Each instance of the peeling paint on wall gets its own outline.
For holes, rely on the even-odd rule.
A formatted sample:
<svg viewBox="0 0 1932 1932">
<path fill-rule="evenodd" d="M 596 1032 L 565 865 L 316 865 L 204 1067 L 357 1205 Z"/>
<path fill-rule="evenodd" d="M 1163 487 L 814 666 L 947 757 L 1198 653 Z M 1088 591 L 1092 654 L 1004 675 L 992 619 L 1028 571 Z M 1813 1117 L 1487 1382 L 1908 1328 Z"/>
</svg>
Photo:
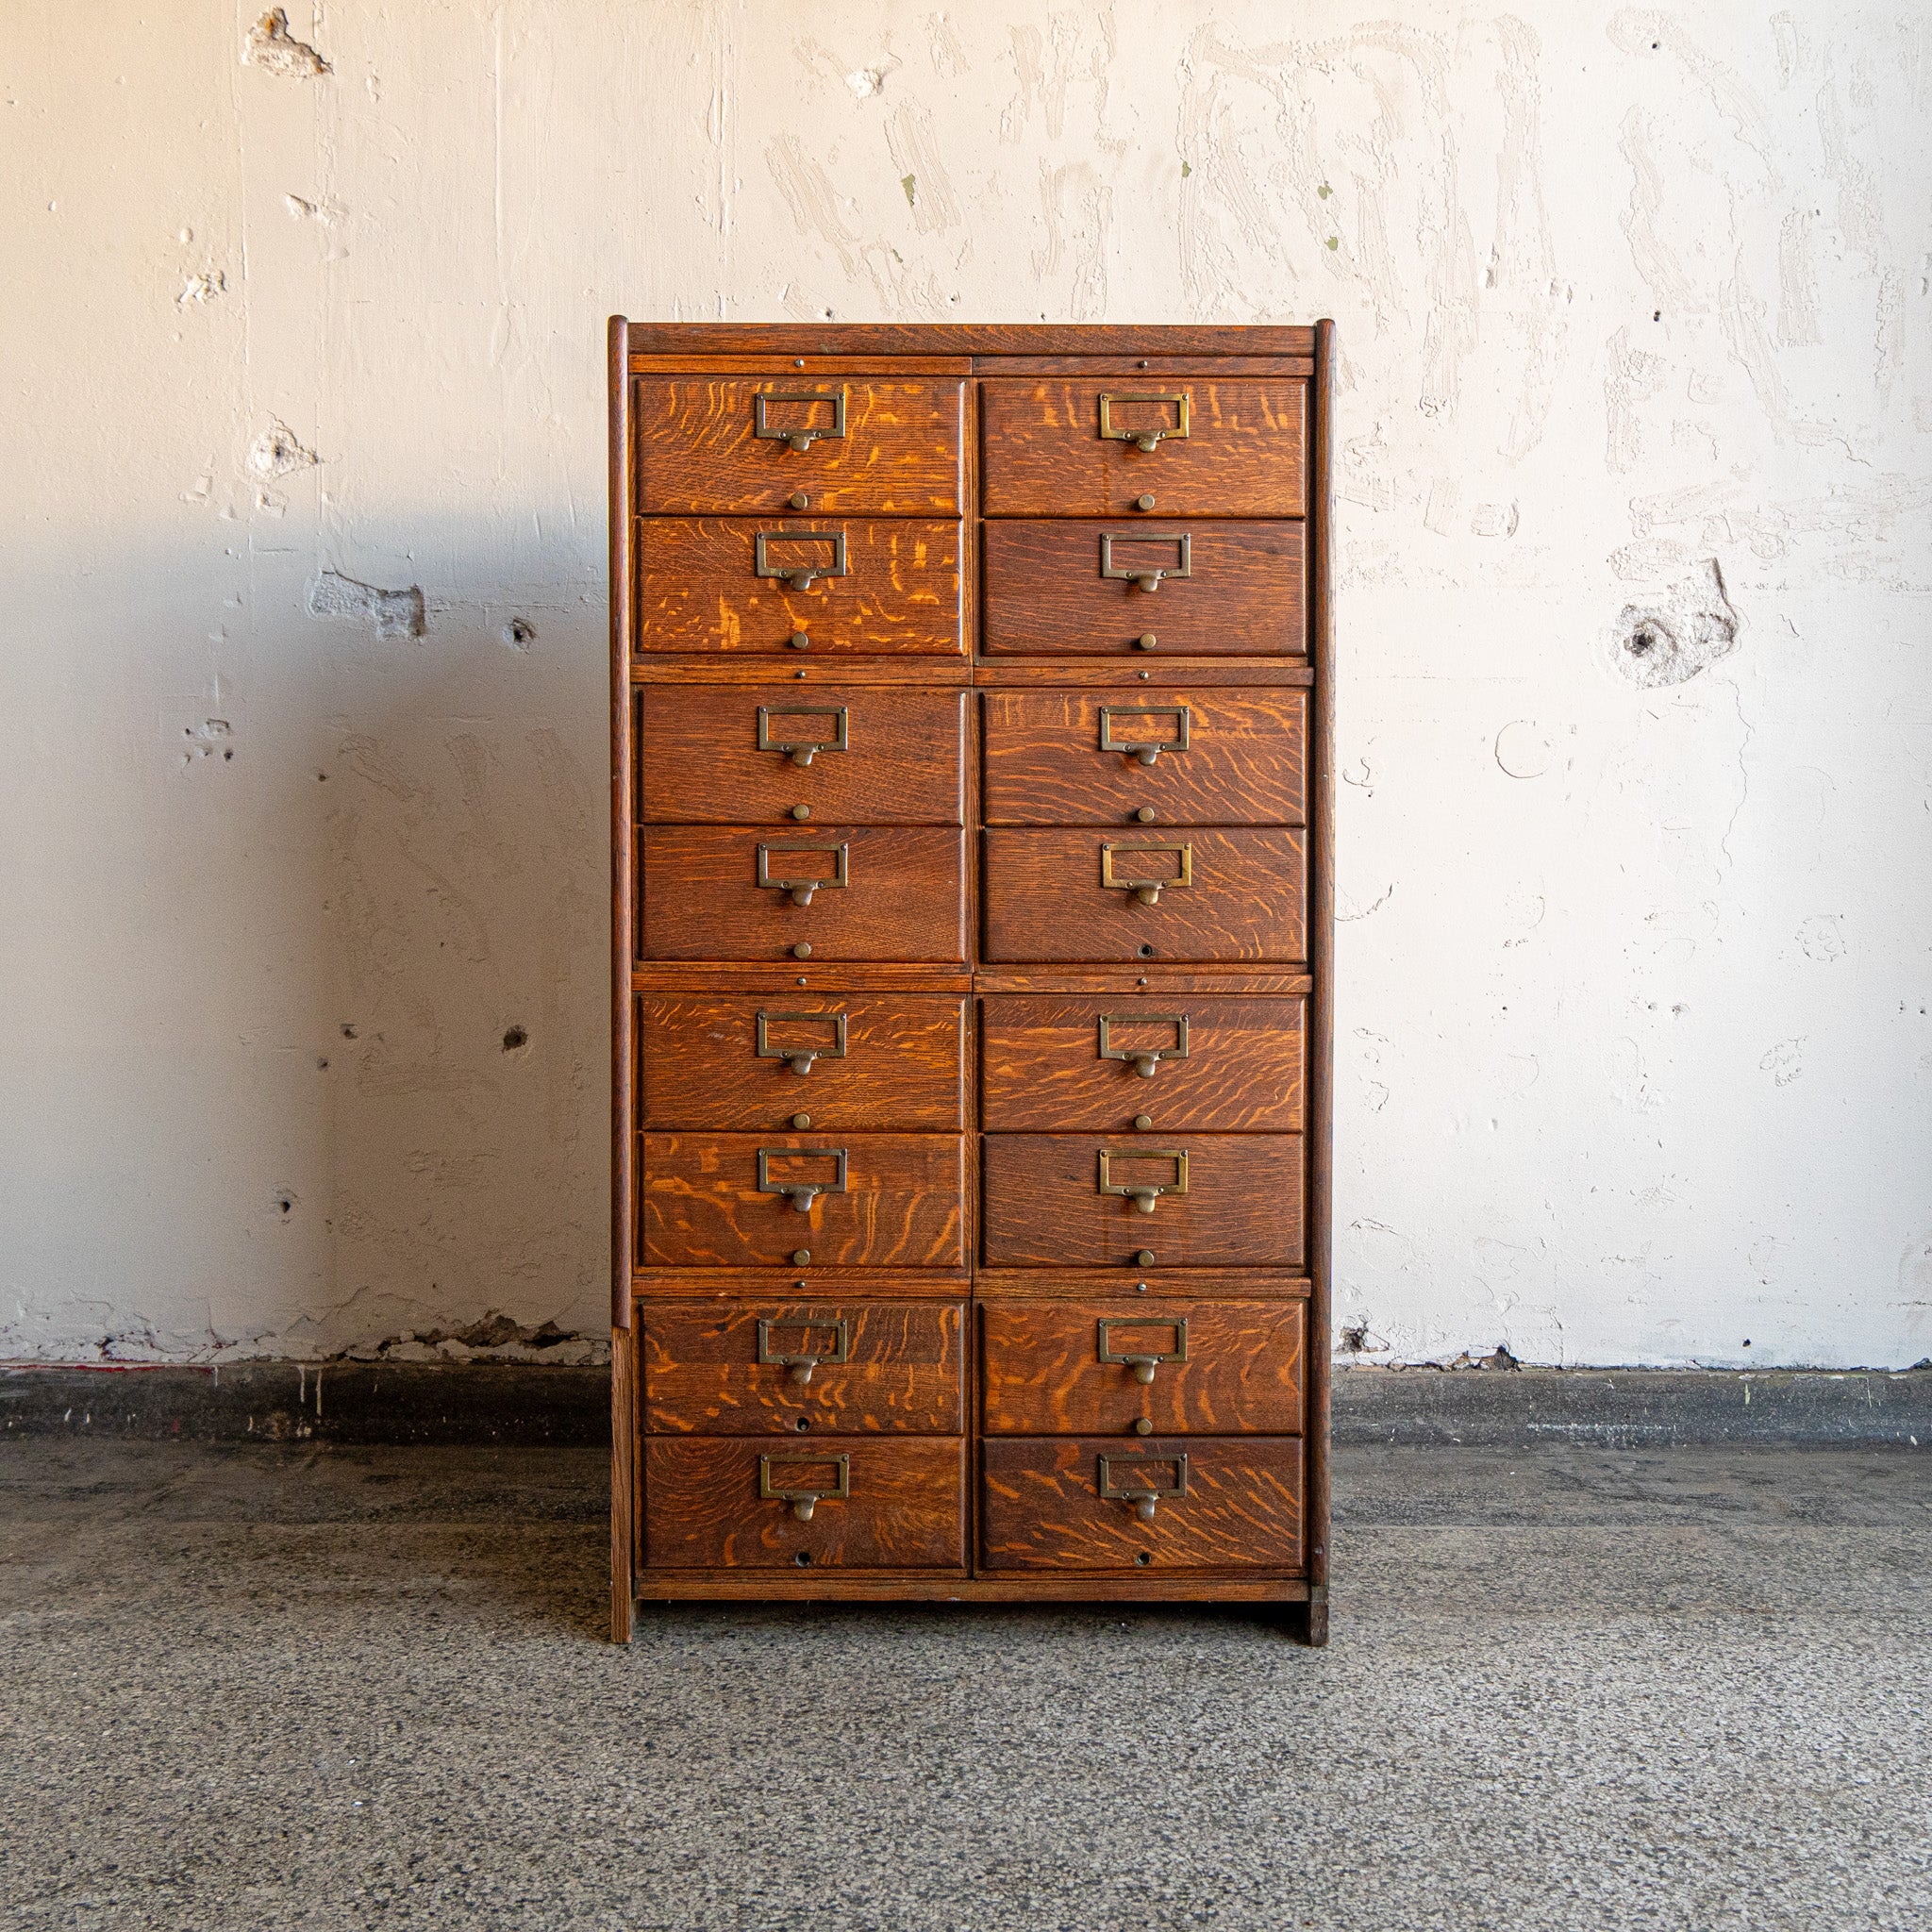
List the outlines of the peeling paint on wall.
<svg viewBox="0 0 1932 1932">
<path fill-rule="evenodd" d="M 417 585 L 399 590 L 383 590 L 332 571 L 324 570 L 311 580 L 307 594 L 307 611 L 310 617 L 358 620 L 371 623 L 378 639 L 422 638 L 425 633 L 424 591 Z"/>
<path fill-rule="evenodd" d="M 263 14 L 248 30 L 243 42 L 242 62 L 284 78 L 304 79 L 329 73 L 329 63 L 310 45 L 291 34 L 286 10 L 278 7 Z"/>
</svg>

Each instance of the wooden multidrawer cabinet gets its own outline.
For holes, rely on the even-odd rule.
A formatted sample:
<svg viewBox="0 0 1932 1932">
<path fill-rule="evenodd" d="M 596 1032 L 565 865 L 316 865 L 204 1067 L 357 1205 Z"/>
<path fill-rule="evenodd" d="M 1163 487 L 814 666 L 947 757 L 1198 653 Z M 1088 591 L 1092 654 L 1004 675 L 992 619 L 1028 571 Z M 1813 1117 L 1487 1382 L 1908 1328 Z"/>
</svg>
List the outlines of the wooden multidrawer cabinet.
<svg viewBox="0 0 1932 1932">
<path fill-rule="evenodd" d="M 610 324 L 614 1050 L 612 1629 L 625 1641 L 640 1599 L 1221 1600 L 1269 1606 L 1307 1642 L 1327 1641 L 1332 883 L 1328 488 L 1330 328 L 641 325 Z"/>
</svg>

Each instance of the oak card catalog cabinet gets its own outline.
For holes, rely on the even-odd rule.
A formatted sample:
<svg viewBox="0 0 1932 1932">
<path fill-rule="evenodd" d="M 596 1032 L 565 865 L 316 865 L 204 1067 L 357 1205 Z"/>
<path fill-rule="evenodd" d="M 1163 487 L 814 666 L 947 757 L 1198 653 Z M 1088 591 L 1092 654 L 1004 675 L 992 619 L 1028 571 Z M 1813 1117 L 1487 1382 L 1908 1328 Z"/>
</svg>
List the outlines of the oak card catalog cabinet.
<svg viewBox="0 0 1932 1932">
<path fill-rule="evenodd" d="M 1272 1606 L 1309 1642 L 1326 1640 L 1331 884 L 1327 405 L 1331 327 L 641 325 L 610 324 L 614 899 L 613 1634 L 625 1640 L 640 1599 L 1231 1600 Z"/>
</svg>

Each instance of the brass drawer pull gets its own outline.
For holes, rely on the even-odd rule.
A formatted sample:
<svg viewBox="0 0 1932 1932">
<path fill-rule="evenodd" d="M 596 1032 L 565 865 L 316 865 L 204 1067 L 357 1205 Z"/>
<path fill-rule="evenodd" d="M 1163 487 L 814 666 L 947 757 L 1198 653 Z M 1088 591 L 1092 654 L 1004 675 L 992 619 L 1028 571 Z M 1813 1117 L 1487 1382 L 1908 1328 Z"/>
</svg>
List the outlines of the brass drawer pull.
<svg viewBox="0 0 1932 1932">
<path fill-rule="evenodd" d="M 1100 574 L 1103 578 L 1131 581 L 1142 591 L 1155 592 L 1165 578 L 1185 579 L 1191 577 L 1191 532 L 1154 533 L 1137 530 L 1132 532 L 1102 532 L 1100 538 Z M 1131 544 L 1156 543 L 1175 545 L 1175 561 L 1172 567 L 1134 568 L 1115 561 L 1113 546 L 1117 543 Z"/>
<path fill-rule="evenodd" d="M 835 391 L 813 390 L 757 392 L 754 399 L 754 433 L 756 439 L 783 441 L 792 451 L 805 453 L 814 440 L 842 440 L 846 433 L 846 389 L 842 386 Z M 772 404 L 813 404 L 831 403 L 833 414 L 831 427 L 800 426 L 789 428 L 769 420 L 768 409 Z"/>
<path fill-rule="evenodd" d="M 849 747 L 848 708 L 777 708 L 775 715 L 782 720 L 831 720 L 831 736 L 775 738 L 771 735 L 772 707 L 757 707 L 757 747 L 762 751 L 775 751 L 788 754 L 793 766 L 808 767 L 817 752 L 845 752 Z"/>
<path fill-rule="evenodd" d="M 1104 1013 L 1098 1016 L 1098 1058 L 1124 1061 L 1131 1060 L 1141 1077 L 1152 1078 L 1160 1060 L 1189 1058 L 1189 1015 L 1183 1014 Z M 1153 1048 L 1116 1046 L 1111 1040 L 1111 1027 L 1120 1024 L 1172 1024 L 1175 1030 L 1175 1041 L 1172 1047 Z"/>
<path fill-rule="evenodd" d="M 777 841 L 758 844 L 756 886 L 784 891 L 795 906 L 809 907 L 816 891 L 844 889 L 849 883 L 849 842 L 829 843 L 802 841 Z M 817 853 L 834 856 L 836 873 L 830 877 L 784 874 L 774 876 L 770 870 L 771 853 Z"/>
<path fill-rule="evenodd" d="M 1141 1522 L 1153 1522 L 1158 1500 L 1184 1500 L 1188 1494 L 1188 1455 L 1183 1452 L 1156 1457 L 1101 1454 L 1098 1457 L 1098 1493 L 1102 1499 L 1130 1501 Z M 1114 1479 L 1113 1465 L 1141 1469 L 1165 1463 L 1175 1471 L 1172 1483 L 1164 1487 L 1156 1486 L 1150 1477 L 1143 1477 L 1131 1487 L 1121 1487 Z"/>
<path fill-rule="evenodd" d="M 756 1058 L 786 1060 L 794 1075 L 808 1075 L 815 1059 L 847 1058 L 848 1015 L 844 1013 L 771 1012 L 759 1008 L 756 1021 Z M 813 1046 L 784 1046 L 773 1044 L 769 1037 L 770 1022 L 824 1022 L 830 1021 L 834 1030 L 831 1043 Z"/>
<path fill-rule="evenodd" d="M 821 1194 L 847 1192 L 847 1150 L 843 1148 L 758 1149 L 757 1155 L 758 1192 L 787 1196 L 794 1211 L 809 1216 L 814 1199 Z M 774 1159 L 831 1159 L 836 1163 L 834 1178 L 824 1182 L 773 1180 L 770 1174 L 770 1161 Z"/>
<path fill-rule="evenodd" d="M 1130 1152 L 1099 1150 L 1097 1193 L 1132 1199 L 1136 1209 L 1142 1214 L 1154 1215 L 1159 1198 L 1166 1195 L 1184 1196 L 1189 1192 L 1189 1156 L 1186 1150 L 1134 1150 Z M 1174 1180 L 1158 1184 L 1115 1181 L 1110 1173 L 1110 1160 L 1166 1160 L 1174 1162 Z"/>
<path fill-rule="evenodd" d="M 1189 750 L 1191 712 L 1187 705 L 1149 707 L 1103 706 L 1099 709 L 1099 747 L 1102 752 L 1126 753 L 1145 767 L 1153 767 L 1162 750 L 1174 753 Z M 1174 737 L 1157 741 L 1117 741 L 1111 732 L 1114 718 L 1156 719 L 1171 716 L 1177 720 Z"/>
<path fill-rule="evenodd" d="M 810 1456 L 802 1451 L 791 1454 L 766 1454 L 759 1457 L 759 1497 L 790 1502 L 794 1518 L 802 1522 L 811 1521 L 817 1502 L 827 1499 L 847 1499 L 850 1494 L 849 1457 L 847 1454 Z M 774 1466 L 805 1472 L 831 1467 L 837 1473 L 831 1485 L 805 1482 L 774 1483 L 773 1476 Z"/>
<path fill-rule="evenodd" d="M 847 577 L 849 574 L 845 530 L 758 531 L 755 537 L 755 575 L 759 578 L 785 578 L 792 591 L 807 591 L 817 578 Z M 832 545 L 831 562 L 818 561 L 801 565 L 772 560 L 769 546 L 789 543 L 813 543 Z"/>
<path fill-rule="evenodd" d="M 758 1363 L 787 1366 L 792 1382 L 802 1386 L 809 1383 L 815 1368 L 822 1364 L 843 1365 L 850 1358 L 847 1319 L 817 1320 L 803 1318 L 759 1318 L 757 1326 L 757 1359 Z M 809 1341 L 813 1330 L 832 1330 L 834 1339 L 830 1349 L 814 1352 L 805 1349 L 790 1352 L 774 1351 L 770 1344 L 771 1332 L 775 1326 L 800 1329 L 802 1340 Z"/>
<path fill-rule="evenodd" d="M 1099 432 L 1101 439 L 1132 441 L 1140 451 L 1153 453 L 1163 440 L 1186 440 L 1190 437 L 1191 391 L 1174 392 L 1138 392 L 1102 393 L 1099 398 Z M 1174 406 L 1178 415 L 1174 425 L 1149 429 L 1116 425 L 1111 419 L 1112 408 L 1124 403 L 1151 403 Z"/>
<path fill-rule="evenodd" d="M 1101 885 L 1106 889 L 1131 891 L 1137 903 L 1151 906 L 1158 905 L 1162 891 L 1191 887 L 1191 842 L 1186 841 L 1137 842 L 1103 841 L 1101 847 Z M 1176 876 L 1162 878 L 1147 875 L 1122 875 L 1116 869 L 1118 857 L 1158 853 L 1174 854 L 1177 857 L 1179 869 Z"/>
<path fill-rule="evenodd" d="M 1144 1386 L 1154 1383 L 1157 1367 L 1161 1364 L 1182 1364 L 1188 1361 L 1188 1318 L 1159 1318 L 1152 1323 L 1145 1317 L 1099 1318 L 1097 1325 L 1097 1360 L 1101 1363 L 1131 1366 L 1135 1380 Z M 1118 1353 L 1112 1347 L 1110 1330 L 1117 1325 L 1142 1327 L 1149 1325 L 1172 1325 L 1175 1338 L 1175 1348 L 1166 1353 L 1139 1352 Z"/>
</svg>

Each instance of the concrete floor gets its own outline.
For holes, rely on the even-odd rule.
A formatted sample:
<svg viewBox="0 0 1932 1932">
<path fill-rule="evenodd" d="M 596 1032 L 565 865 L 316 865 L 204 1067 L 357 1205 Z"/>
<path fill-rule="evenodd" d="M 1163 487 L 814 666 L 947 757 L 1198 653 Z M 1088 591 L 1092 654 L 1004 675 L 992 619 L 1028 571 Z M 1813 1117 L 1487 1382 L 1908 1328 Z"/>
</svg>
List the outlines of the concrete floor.
<svg viewBox="0 0 1932 1932">
<path fill-rule="evenodd" d="M 1932 1458 L 1892 1452 L 1356 1449 L 1339 1453 L 1335 1642 L 1311 1654 L 1235 1613 L 727 1608 L 649 1611 L 629 1653 L 603 1642 L 605 1532 L 601 1461 L 582 1451 L 189 1449 L 56 1440 L 0 1448 L 0 1925 L 26 1927 L 361 1928 L 843 1928 L 843 1932 L 1129 1932 L 1195 1926 L 1418 1932 L 1425 1928 L 1914 1928 L 1932 1924 Z"/>
</svg>

